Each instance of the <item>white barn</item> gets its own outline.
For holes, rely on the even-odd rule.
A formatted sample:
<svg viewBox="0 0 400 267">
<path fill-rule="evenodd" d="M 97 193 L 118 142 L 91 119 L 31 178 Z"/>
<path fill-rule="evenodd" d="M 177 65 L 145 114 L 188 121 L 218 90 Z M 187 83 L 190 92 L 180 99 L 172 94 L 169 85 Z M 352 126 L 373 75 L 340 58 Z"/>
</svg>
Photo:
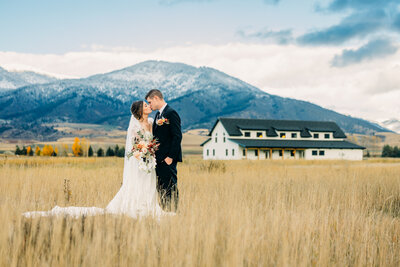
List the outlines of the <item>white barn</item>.
<svg viewBox="0 0 400 267">
<path fill-rule="evenodd" d="M 216 122 L 210 131 L 208 140 L 201 144 L 203 148 L 203 159 L 228 160 L 251 159 L 308 159 L 312 160 L 319 159 L 333 159 L 356 160 L 362 160 L 364 147 L 352 143 L 345 140 L 347 137 L 335 122 L 319 121 L 279 120 L 252 119 L 236 118 L 218 118 Z"/>
</svg>

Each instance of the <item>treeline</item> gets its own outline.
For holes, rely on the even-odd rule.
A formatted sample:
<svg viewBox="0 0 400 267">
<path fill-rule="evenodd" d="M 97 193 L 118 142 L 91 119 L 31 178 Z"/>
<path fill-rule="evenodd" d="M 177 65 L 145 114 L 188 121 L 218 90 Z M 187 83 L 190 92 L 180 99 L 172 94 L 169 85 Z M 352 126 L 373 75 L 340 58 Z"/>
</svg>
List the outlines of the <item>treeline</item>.
<svg viewBox="0 0 400 267">
<path fill-rule="evenodd" d="M 393 157 L 397 158 L 400 157 L 400 150 L 398 146 L 391 147 L 390 145 L 385 145 L 383 148 L 382 153 L 382 157 Z"/>
<path fill-rule="evenodd" d="M 96 155 L 98 157 L 114 157 L 112 156 L 121 157 L 125 157 L 125 147 L 120 147 L 117 145 L 114 147 L 109 147 L 105 150 L 101 147 L 95 152 L 92 146 L 91 146 L 84 137 L 81 141 L 79 138 L 75 138 L 71 148 L 73 156 L 78 157 L 92 157 Z M 36 156 L 62 156 L 66 157 L 70 155 L 69 153 L 69 146 L 66 144 L 61 144 L 60 147 L 54 147 L 51 145 L 44 145 L 41 149 L 38 145 L 34 148 L 30 146 L 25 147 L 24 145 L 21 149 L 17 144 L 15 151 L 15 155 Z"/>
<path fill-rule="evenodd" d="M 125 147 L 120 148 L 117 144 L 114 148 L 114 149 L 109 146 L 104 154 L 104 150 L 101 148 L 100 147 L 97 151 L 97 157 L 105 157 L 103 156 L 110 157 L 114 156 L 119 157 L 124 157 L 125 155 Z"/>
</svg>

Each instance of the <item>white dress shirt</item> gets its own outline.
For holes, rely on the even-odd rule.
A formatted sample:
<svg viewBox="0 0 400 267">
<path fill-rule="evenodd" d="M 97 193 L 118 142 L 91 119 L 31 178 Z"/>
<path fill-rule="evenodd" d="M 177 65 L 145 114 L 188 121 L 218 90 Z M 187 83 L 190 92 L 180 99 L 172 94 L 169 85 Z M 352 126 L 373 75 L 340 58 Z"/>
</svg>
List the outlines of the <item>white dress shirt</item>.
<svg viewBox="0 0 400 267">
<path fill-rule="evenodd" d="M 159 113 L 160 115 L 159 116 L 161 117 L 163 111 L 167 105 L 167 103 L 166 103 L 159 109 Z"/>
</svg>

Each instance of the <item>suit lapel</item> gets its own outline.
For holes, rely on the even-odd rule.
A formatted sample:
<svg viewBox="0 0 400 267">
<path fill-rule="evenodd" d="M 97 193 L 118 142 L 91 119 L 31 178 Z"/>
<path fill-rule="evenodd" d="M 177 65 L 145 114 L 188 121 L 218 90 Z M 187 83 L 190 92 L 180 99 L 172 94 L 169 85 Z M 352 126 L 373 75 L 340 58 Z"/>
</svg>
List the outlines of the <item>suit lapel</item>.
<svg viewBox="0 0 400 267">
<path fill-rule="evenodd" d="M 160 113 L 160 118 L 162 118 L 165 113 L 166 109 L 167 111 L 168 105 L 169 104 L 167 104 L 164 109 L 162 113 L 161 115 Z"/>
<path fill-rule="evenodd" d="M 155 119 L 153 123 L 153 135 L 155 131 L 155 130 L 157 127 L 158 126 L 157 123 L 159 112 L 160 111 L 157 111 L 155 117 Z"/>
<path fill-rule="evenodd" d="M 158 119 L 161 119 L 165 113 L 168 107 L 168 103 L 163 110 L 161 114 L 159 113 L 161 112 L 157 111 L 155 119 L 155 126 L 153 123 L 154 130 L 153 128 L 153 133 L 154 133 L 156 128 L 158 127 L 157 122 L 157 116 L 158 114 Z"/>
</svg>

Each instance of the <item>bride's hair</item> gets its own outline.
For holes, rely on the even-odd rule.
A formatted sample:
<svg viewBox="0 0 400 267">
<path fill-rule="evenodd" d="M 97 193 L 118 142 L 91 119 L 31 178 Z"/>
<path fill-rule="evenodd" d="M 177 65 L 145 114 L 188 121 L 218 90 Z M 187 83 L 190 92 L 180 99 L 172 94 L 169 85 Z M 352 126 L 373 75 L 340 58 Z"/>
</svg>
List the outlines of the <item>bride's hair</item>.
<svg viewBox="0 0 400 267">
<path fill-rule="evenodd" d="M 138 120 L 140 120 L 143 116 L 143 101 L 136 101 L 132 103 L 131 108 L 131 112 L 134 117 Z"/>
</svg>

